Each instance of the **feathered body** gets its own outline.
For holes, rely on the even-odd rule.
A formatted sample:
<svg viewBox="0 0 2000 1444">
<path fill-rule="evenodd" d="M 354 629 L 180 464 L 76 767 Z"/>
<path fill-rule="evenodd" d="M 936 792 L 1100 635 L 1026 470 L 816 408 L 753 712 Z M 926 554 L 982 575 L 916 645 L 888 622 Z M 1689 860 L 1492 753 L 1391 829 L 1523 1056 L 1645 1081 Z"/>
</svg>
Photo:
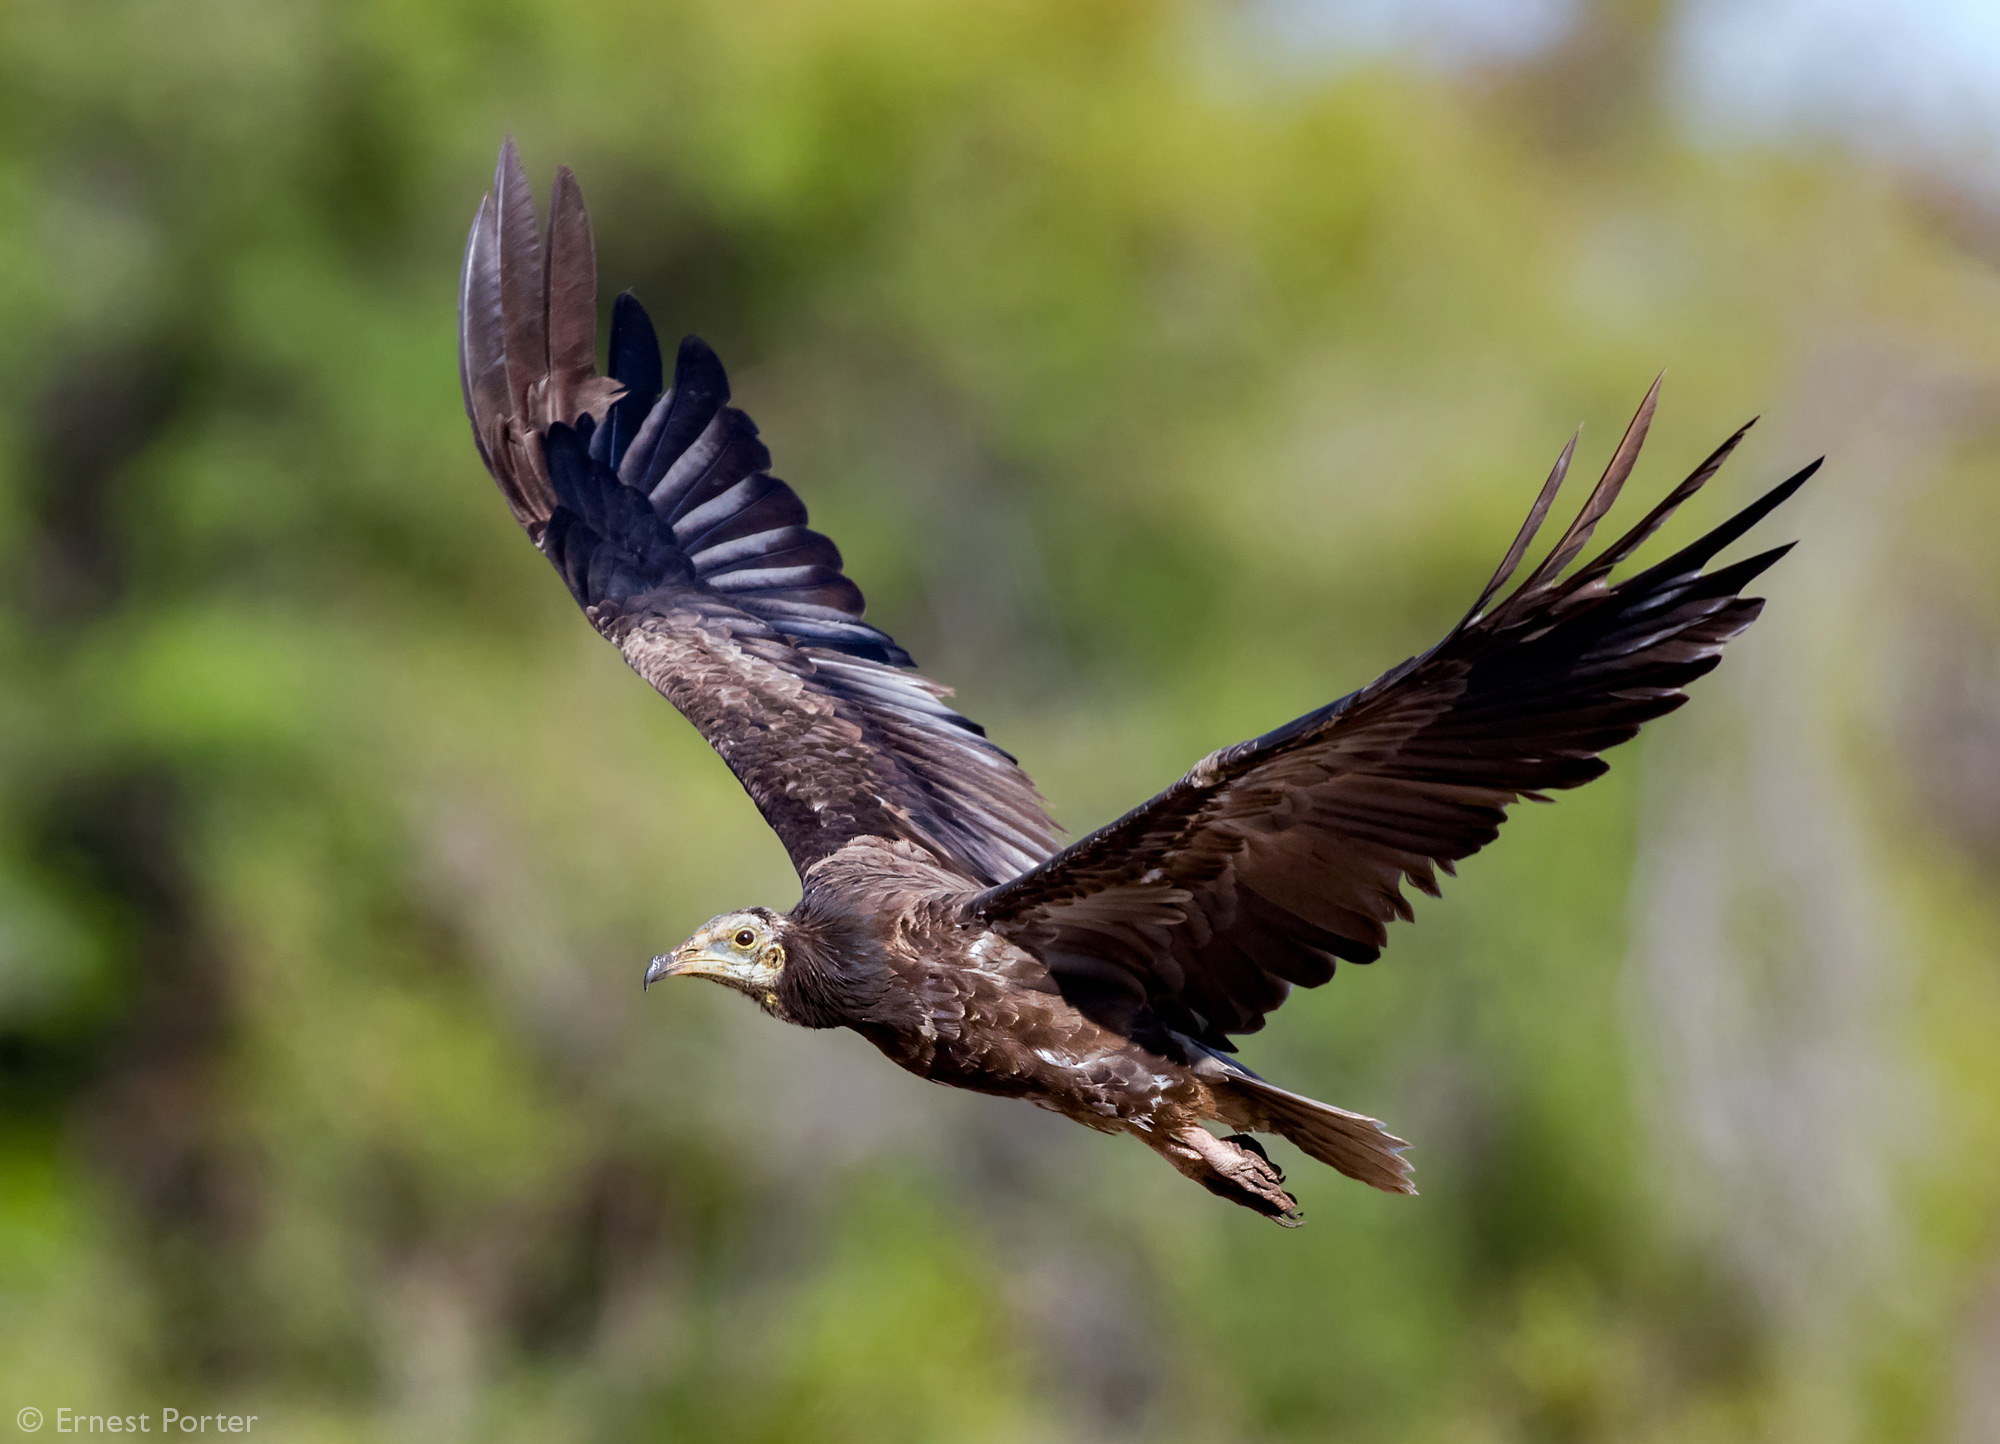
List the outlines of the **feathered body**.
<svg viewBox="0 0 2000 1444">
<path fill-rule="evenodd" d="M 1252 1133 L 1276 1133 L 1351 1176 L 1389 1191 L 1412 1192 L 1402 1143 L 1373 1120 L 1273 1087 L 1233 1060 L 1233 1035 L 1255 1031 L 1289 991 L 1378 956 L 1390 920 L 1412 916 L 1402 882 L 1435 894 L 1438 873 L 1494 839 L 1509 804 L 1600 776 L 1603 752 L 1672 708 L 1762 607 L 1740 590 L 1786 548 L 1706 571 L 1712 558 L 1804 483 L 1811 466 L 1688 547 L 1620 583 L 1609 577 L 1721 464 L 1744 433 L 1736 433 L 1624 536 L 1572 570 L 1630 473 L 1654 412 L 1657 382 L 1575 520 L 1521 584 L 1507 591 L 1569 470 L 1572 439 L 1483 595 L 1438 645 L 1349 696 L 1204 760 L 1152 801 L 1065 849 L 1030 779 L 863 615 L 862 597 L 741 412 L 730 407 L 722 366 L 697 338 L 683 340 L 669 383 L 650 322 L 629 294 L 613 304 L 609 377 L 596 374 L 596 267 L 589 223 L 570 173 L 559 171 L 544 239 L 511 141 L 468 241 L 461 305 L 461 378 L 478 448 L 516 517 L 604 637 L 711 742 L 788 848 L 804 887 L 794 910 L 723 913 L 647 973 L 704 975 L 746 993 L 787 1023 L 855 1029 L 901 1067 L 938 1083 L 1034 1102 L 1101 1131 L 1132 1133 L 1209 1189 L 1289 1225 L 1299 1210 Z"/>
</svg>

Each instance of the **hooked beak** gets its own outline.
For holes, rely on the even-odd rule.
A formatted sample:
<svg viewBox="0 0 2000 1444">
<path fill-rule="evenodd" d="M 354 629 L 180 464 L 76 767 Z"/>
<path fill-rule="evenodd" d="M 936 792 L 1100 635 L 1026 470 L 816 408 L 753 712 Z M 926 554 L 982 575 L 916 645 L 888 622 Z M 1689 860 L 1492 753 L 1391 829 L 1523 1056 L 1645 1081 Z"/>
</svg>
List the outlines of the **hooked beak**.
<svg viewBox="0 0 2000 1444">
<path fill-rule="evenodd" d="M 652 982 L 686 972 L 699 971 L 693 965 L 701 954 L 692 940 L 671 953 L 657 956 L 651 961 L 642 983 L 642 991 L 650 987 Z"/>
</svg>

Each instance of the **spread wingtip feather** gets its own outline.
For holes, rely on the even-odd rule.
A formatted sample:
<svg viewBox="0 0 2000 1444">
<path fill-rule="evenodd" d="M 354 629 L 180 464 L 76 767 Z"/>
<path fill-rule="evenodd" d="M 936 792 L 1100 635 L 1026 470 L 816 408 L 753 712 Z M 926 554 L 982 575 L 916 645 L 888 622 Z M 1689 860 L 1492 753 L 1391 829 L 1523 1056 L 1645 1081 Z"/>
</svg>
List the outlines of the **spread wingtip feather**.
<svg viewBox="0 0 2000 1444">
<path fill-rule="evenodd" d="M 1567 475 L 1581 431 L 1580 425 L 1564 446 L 1527 517 L 1493 576 L 1466 615 L 1466 623 L 1476 618 L 1514 575 L 1545 519 Z"/>
<path fill-rule="evenodd" d="M 595 375 L 597 279 L 593 232 L 579 187 L 569 167 L 559 167 L 552 190 L 544 288 L 548 367 L 552 382 L 551 406 L 558 415 L 579 410 L 570 399 Z"/>
<path fill-rule="evenodd" d="M 1650 429 L 1665 372 L 1656 377 L 1620 441 L 1601 478 L 1562 537 L 1519 589 L 1526 592 L 1555 583 L 1570 563 L 1587 545 L 1596 527 L 1611 508 L 1629 478 Z"/>
</svg>

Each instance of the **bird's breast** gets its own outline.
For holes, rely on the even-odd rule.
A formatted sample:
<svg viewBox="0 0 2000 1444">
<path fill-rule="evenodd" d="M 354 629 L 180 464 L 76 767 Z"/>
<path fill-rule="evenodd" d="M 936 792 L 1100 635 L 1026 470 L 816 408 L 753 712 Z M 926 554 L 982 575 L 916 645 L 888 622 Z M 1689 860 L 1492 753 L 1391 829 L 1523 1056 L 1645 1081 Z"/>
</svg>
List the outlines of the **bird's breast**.
<svg viewBox="0 0 2000 1444">
<path fill-rule="evenodd" d="M 1201 1087 L 1187 1069 L 1090 1020 L 1060 995 L 1039 962 L 995 935 L 985 933 L 964 946 L 901 959 L 897 968 L 910 1002 L 900 1028 L 862 1031 L 899 1065 L 941 1084 L 1026 1099 L 1096 1126 L 1114 1128 L 1149 1118 L 1163 1106 L 1193 1102 Z"/>
</svg>

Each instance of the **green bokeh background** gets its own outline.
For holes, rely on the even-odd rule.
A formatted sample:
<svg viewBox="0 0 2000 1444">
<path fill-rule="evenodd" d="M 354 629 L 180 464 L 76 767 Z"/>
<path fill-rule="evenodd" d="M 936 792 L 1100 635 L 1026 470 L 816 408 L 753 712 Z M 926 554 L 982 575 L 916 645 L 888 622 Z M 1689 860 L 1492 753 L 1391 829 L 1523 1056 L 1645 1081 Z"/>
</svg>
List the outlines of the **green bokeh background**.
<svg viewBox="0 0 2000 1444">
<path fill-rule="evenodd" d="M 1552 52 L 1456 75 L 1289 57 L 1246 9 L 1119 0 L 740 0 L 733 5 L 76 0 L 5 8 L 0 40 L 0 1434 L 17 1408 L 254 1413 L 281 1440 L 1206 1441 L 1993 1441 L 2000 1417 L 2000 224 L 1947 178 L 1874 170 L 1839 154 L 1691 146 L 1660 95 L 1670 4 L 1601 0 Z M 715 988 L 638 989 L 644 961 L 720 909 L 797 896 L 784 856 L 717 758 L 587 628 L 480 471 L 458 400 L 452 304 L 463 233 L 508 131 L 542 184 L 567 160 L 594 208 L 606 291 L 635 287 L 666 332 L 701 331 L 884 624 L 1028 766 L 1074 832 L 1107 820 L 1204 754 L 1330 698 L 1434 640 L 1477 591 L 1571 428 L 1593 473 L 1657 369 L 1672 370 L 1635 494 L 1657 496 L 1752 410 L 1767 419 L 1666 545 L 1823 451 L 1824 477 L 1763 534 L 1805 542 L 1767 581 L 1768 614 L 1713 677 L 1588 790 L 1522 813 L 1374 966 L 1297 997 L 1245 1053 L 1259 1070 L 1413 1137 L 1421 1198 L 1379 1196 L 1280 1148 L 1312 1223 L 1290 1234 L 1197 1191 L 1137 1147 L 898 1074 L 858 1038 L 787 1030 Z"/>
</svg>

